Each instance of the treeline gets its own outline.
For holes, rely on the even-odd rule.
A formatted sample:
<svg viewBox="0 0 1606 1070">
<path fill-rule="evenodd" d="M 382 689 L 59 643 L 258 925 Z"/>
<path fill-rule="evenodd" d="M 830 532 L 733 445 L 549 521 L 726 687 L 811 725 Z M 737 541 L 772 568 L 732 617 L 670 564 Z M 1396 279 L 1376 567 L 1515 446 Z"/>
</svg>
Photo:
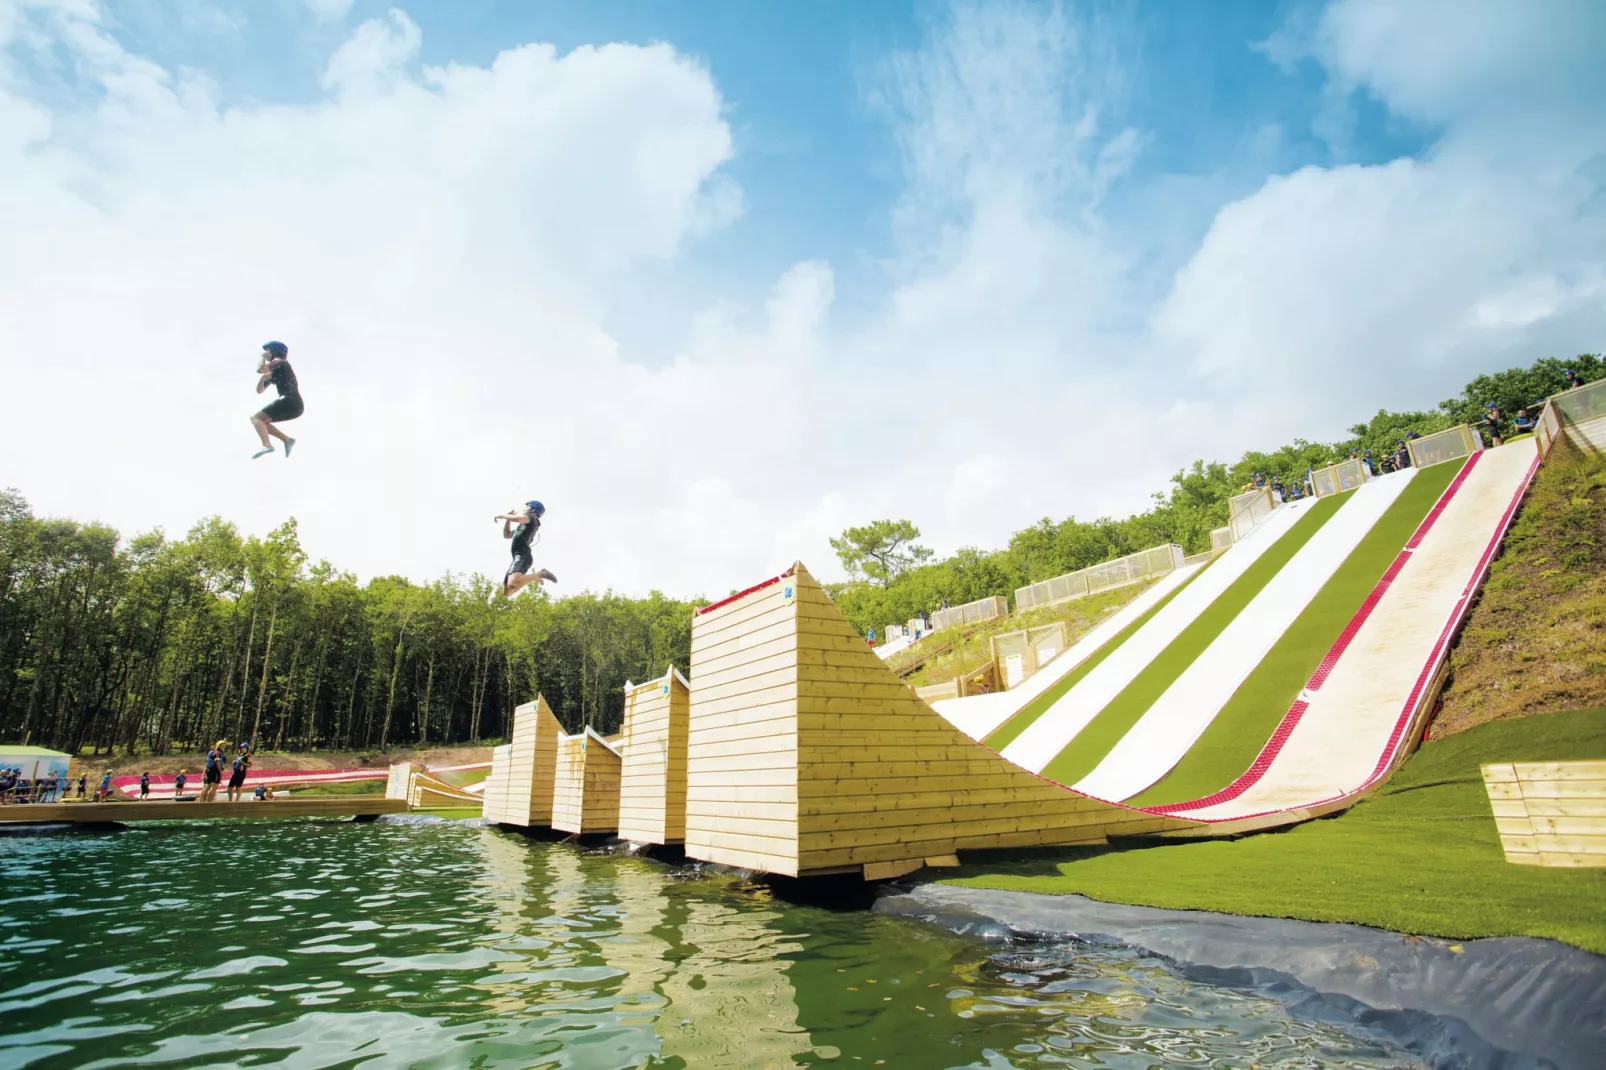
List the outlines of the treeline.
<svg viewBox="0 0 1606 1070">
<path fill-rule="evenodd" d="M 586 594 L 556 601 L 527 594 L 511 602 L 491 596 L 497 584 L 479 575 L 418 585 L 397 576 L 362 584 L 324 561 L 308 567 L 293 518 L 263 539 L 243 537 L 231 523 L 209 518 L 177 541 L 152 532 L 122 543 L 111 527 L 35 517 L 19 493 L 0 492 L 0 738 L 69 750 L 173 752 L 203 748 L 217 739 L 253 740 L 264 749 L 353 749 L 495 740 L 507 736 L 512 709 L 540 690 L 572 731 L 587 723 L 609 732 L 621 721 L 624 682 L 661 675 L 669 664 L 688 669 L 691 605 L 654 592 L 645 599 Z"/>
<path fill-rule="evenodd" d="M 834 598 L 860 632 L 908 620 L 918 612 L 936 610 L 944 599 L 955 605 L 993 595 L 1012 596 L 1017 588 L 1167 542 L 1179 544 L 1190 554 L 1210 548 L 1210 532 L 1228 523 L 1228 502 L 1259 473 L 1290 485 L 1305 478 L 1306 472 L 1349 457 L 1352 450 L 1371 449 L 1377 458 L 1392 452 L 1408 430 L 1426 435 L 1460 424 L 1480 425 L 1488 403 L 1496 403 L 1507 422 L 1522 406 L 1531 406 L 1566 388 L 1565 370 L 1571 368 L 1584 383 L 1600 379 L 1606 370 L 1599 355 L 1581 355 L 1571 361 L 1546 357 L 1529 366 L 1477 377 L 1435 411 L 1405 412 L 1380 411 L 1368 421 L 1349 428 L 1349 438 L 1326 444 L 1298 440 L 1273 452 L 1249 451 L 1235 464 L 1197 462 L 1172 477 L 1169 489 L 1154 494 L 1152 507 L 1126 519 L 1044 519 L 1014 535 L 1006 548 L 992 552 L 966 547 L 947 559 L 926 563 L 911 539 L 920 533 L 906 522 L 883 522 L 847 532 L 832 543 L 854 580 L 830 588 Z"/>
<path fill-rule="evenodd" d="M 529 593 L 511 602 L 493 596 L 494 580 L 449 576 L 422 586 L 392 575 L 362 584 L 325 561 L 309 565 L 293 518 L 260 540 L 215 517 L 176 540 L 154 531 L 123 541 L 111 527 L 35 517 L 20 493 L 0 491 L 0 739 L 65 749 L 176 751 L 200 749 L 219 738 L 255 740 L 262 749 L 353 749 L 505 739 L 513 708 L 541 691 L 570 731 L 588 723 L 607 733 L 621 722 L 624 682 L 656 678 L 669 664 L 688 670 L 693 601 L 584 594 L 555 600 Z M 1272 453 L 1250 452 L 1234 464 L 1194 462 L 1142 513 L 1123 519 L 1040 521 L 994 552 L 968 548 L 938 562 L 916 544 L 913 524 L 886 521 L 850 530 L 832 543 L 856 580 L 831 587 L 839 605 L 861 632 L 935 608 L 945 599 L 956 605 L 1170 541 L 1193 553 L 1209 548 L 1209 532 L 1227 521 L 1227 502 L 1257 472 L 1291 481 L 1360 447 L 1384 453 L 1409 429 L 1425 434 L 1462 422 L 1476 423 L 1491 400 L 1509 414 L 1563 388 L 1567 366 L 1590 382 L 1606 371 L 1596 355 L 1554 360 L 1475 379 L 1436 412 L 1380 412 L 1339 443 L 1296 442 Z"/>
</svg>

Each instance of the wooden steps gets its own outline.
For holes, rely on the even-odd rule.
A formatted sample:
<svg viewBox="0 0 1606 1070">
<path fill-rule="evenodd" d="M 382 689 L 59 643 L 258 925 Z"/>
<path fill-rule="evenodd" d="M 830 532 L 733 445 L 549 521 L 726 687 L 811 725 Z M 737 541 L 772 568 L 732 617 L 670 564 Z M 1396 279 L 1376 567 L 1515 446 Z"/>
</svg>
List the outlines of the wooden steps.
<svg viewBox="0 0 1606 1070">
<path fill-rule="evenodd" d="M 1480 766 L 1505 855 L 1509 863 L 1546 867 L 1606 867 L 1606 760 L 1528 763 L 1493 763 Z"/>
</svg>

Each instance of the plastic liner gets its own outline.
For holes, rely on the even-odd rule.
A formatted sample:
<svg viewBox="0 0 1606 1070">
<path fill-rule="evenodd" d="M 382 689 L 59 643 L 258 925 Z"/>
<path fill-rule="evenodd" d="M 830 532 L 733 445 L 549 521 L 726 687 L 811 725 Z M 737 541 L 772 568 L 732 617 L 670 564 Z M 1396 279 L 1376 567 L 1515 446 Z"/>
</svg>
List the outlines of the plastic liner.
<svg viewBox="0 0 1606 1070">
<path fill-rule="evenodd" d="M 1357 926 L 1108 904 L 1073 895 L 1053 896 L 931 884 L 908 888 L 888 887 L 874 908 L 883 913 L 917 918 L 996 944 L 1075 941 L 1123 943 L 1169 961 L 1185 976 L 1201 982 L 1268 993 L 1308 1017 L 1349 1022 L 1388 1037 L 1435 1067 L 1476 1068 L 1557 1067 L 1561 1070 L 1597 1070 L 1606 1064 L 1606 958 L 1549 940 L 1526 938 L 1481 939 L 1458 943 Z"/>
</svg>

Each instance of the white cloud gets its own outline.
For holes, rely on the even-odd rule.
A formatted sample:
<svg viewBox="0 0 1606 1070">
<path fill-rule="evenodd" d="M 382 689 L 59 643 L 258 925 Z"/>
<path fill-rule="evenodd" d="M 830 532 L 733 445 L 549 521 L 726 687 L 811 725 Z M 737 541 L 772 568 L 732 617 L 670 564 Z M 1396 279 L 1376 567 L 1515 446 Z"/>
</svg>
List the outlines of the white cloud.
<svg viewBox="0 0 1606 1070">
<path fill-rule="evenodd" d="M 304 0 L 305 5 L 319 21 L 330 22 L 336 22 L 344 19 L 352 7 L 353 0 Z"/>
<path fill-rule="evenodd" d="M 120 46 L 89 4 L 14 7 L 0 2 L 0 46 L 63 49 L 89 87 L 73 105 L 32 93 L 21 64 L 0 64 L 0 339 L 16 404 L 0 440 L 0 469 L 45 511 L 173 531 L 214 510 L 260 532 L 293 513 L 312 552 L 364 574 L 501 571 L 507 551 L 490 514 L 533 494 L 550 507 L 538 561 L 561 576 L 560 588 L 720 594 L 802 558 L 819 574 L 837 573 L 827 536 L 877 516 L 910 516 L 936 549 L 997 544 L 1041 515 L 1090 517 L 1139 507 L 1182 464 L 1299 434 L 1331 433 L 1374 404 L 1436 401 L 1444 386 L 1497 360 L 1576 350 L 1581 332 L 1600 327 L 1600 187 L 1580 162 L 1602 149 L 1597 130 L 1580 117 L 1564 145 L 1541 125 L 1522 159 L 1505 159 L 1497 106 L 1450 107 L 1485 53 L 1468 43 L 1417 78 L 1393 39 L 1365 30 L 1366 7 L 1338 5 L 1301 39 L 1308 55 L 1447 133 L 1427 158 L 1282 175 L 1221 213 L 1158 310 L 1136 250 L 1157 244 L 1113 231 L 1100 206 L 1143 160 L 1148 135 L 1115 120 L 1128 72 L 1088 24 L 1030 7 L 960 8 L 923 51 L 893 58 L 878 89 L 907 166 L 888 295 L 864 325 L 847 332 L 832 317 L 838 282 L 830 264 L 804 260 L 776 278 L 757 308 L 728 300 L 693 277 L 690 333 L 642 355 L 615 339 L 666 336 L 667 328 L 629 303 L 640 270 L 689 272 L 686 249 L 742 216 L 745 194 L 723 169 L 736 150 L 714 73 L 667 46 L 509 47 L 487 65 L 420 66 L 420 28 L 400 9 L 355 27 L 326 63 L 323 99 L 306 106 L 229 104 L 204 76 L 168 70 Z M 271 337 L 287 341 L 308 401 L 295 457 L 249 461 L 256 347 Z"/>
</svg>

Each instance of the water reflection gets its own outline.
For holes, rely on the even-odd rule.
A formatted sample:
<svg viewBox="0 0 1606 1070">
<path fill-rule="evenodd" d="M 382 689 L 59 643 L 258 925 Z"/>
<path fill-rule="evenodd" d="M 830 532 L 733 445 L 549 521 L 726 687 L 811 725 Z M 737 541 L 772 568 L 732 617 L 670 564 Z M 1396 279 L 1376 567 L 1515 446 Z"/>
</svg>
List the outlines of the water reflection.
<svg viewBox="0 0 1606 1070">
<path fill-rule="evenodd" d="M 1275 998 L 1193 984 L 1154 960 L 1122 949 L 1094 948 L 998 956 L 975 944 L 908 920 L 795 906 L 731 878 L 680 873 L 628 856 L 591 854 L 472 825 L 384 823 L 366 826 L 286 822 L 207 829 L 142 829 L 115 836 L 14 840 L 0 856 L 0 1066 L 240 1065 L 271 1061 L 298 1067 L 800 1067 L 832 1062 L 908 1067 L 1240 1065 L 1377 1067 L 1417 1065 L 1396 1048 L 1349 1028 L 1302 1020 Z"/>
</svg>

